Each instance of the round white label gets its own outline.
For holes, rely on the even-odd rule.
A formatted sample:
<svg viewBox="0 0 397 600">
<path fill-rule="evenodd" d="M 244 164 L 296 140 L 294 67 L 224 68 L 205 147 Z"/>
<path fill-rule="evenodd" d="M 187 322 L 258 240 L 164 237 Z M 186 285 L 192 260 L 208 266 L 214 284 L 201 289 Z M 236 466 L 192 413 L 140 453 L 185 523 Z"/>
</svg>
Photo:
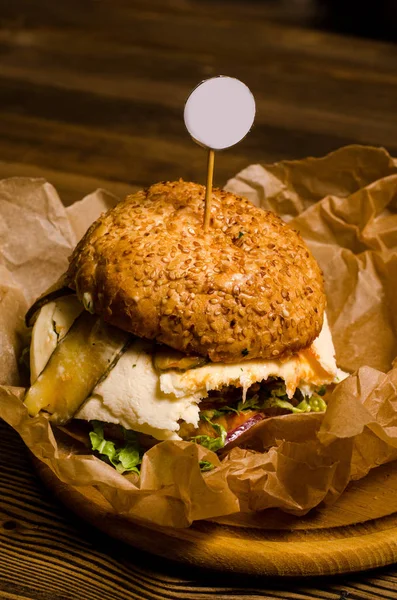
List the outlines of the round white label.
<svg viewBox="0 0 397 600">
<path fill-rule="evenodd" d="M 198 143 L 208 148 L 216 150 L 225 149 L 239 142 L 249 132 L 255 117 L 255 99 L 247 86 L 236 78 L 224 76 L 219 76 L 204 81 L 195 88 L 190 95 L 185 105 L 184 114 L 184 119 L 186 127 L 193 139 Z"/>
</svg>

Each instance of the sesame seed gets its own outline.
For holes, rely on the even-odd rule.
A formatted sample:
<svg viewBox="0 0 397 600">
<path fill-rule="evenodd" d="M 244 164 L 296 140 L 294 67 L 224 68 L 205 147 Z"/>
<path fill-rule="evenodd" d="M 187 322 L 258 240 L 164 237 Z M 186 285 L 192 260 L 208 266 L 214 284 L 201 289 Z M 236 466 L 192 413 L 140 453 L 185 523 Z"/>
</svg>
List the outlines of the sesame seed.
<svg viewBox="0 0 397 600">
<path fill-rule="evenodd" d="M 204 235 L 201 227 L 205 189 L 197 184 L 178 181 L 171 183 L 160 183 L 130 196 L 101 217 L 80 247 L 79 254 L 72 257 L 68 274 L 70 281 L 82 292 L 91 292 L 94 298 L 103 292 L 105 299 L 97 305 L 111 323 L 120 312 L 131 321 L 131 332 L 142 336 L 146 319 L 143 310 L 150 306 L 161 315 L 161 326 L 153 323 L 154 333 L 164 343 L 180 339 L 180 349 L 210 354 L 211 359 L 232 362 L 236 354 L 235 341 L 250 347 L 250 357 L 270 358 L 281 354 L 291 347 L 295 350 L 308 342 L 308 331 L 319 331 L 324 308 L 323 293 L 318 268 L 303 241 L 274 214 L 257 208 L 245 199 L 237 199 L 228 192 L 214 189 L 211 234 Z M 92 256 L 99 256 L 96 273 L 92 274 Z M 217 332 L 222 332 L 222 344 L 216 345 Z"/>
</svg>

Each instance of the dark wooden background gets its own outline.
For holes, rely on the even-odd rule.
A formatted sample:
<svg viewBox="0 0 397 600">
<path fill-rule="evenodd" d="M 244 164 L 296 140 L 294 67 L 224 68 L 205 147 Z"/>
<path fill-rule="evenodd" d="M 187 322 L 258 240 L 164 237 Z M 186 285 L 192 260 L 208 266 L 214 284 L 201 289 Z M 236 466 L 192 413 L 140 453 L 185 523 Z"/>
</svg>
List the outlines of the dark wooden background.
<svg viewBox="0 0 397 600">
<path fill-rule="evenodd" d="M 191 142 L 184 127 L 182 115 L 184 102 L 191 89 L 201 80 L 217 74 L 226 74 L 240 78 L 252 89 L 258 105 L 254 129 L 240 144 L 216 156 L 215 182 L 221 185 L 239 170 L 251 163 L 324 154 L 342 145 L 354 142 L 385 146 L 397 155 L 397 64 L 396 45 L 344 37 L 283 23 L 277 2 L 223 0 L 78 0 L 56 1 L 1 0 L 0 63 L 0 160 L 17 165 L 10 172 L 47 175 L 59 188 L 68 203 L 91 190 L 97 182 L 122 195 L 129 186 L 145 186 L 155 181 L 182 178 L 204 181 L 206 157 L 203 150 Z"/>
<path fill-rule="evenodd" d="M 324 26 L 316 16 L 314 3 L 222 0 L 0 0 L 0 178 L 16 175 L 44 176 L 56 186 L 66 204 L 101 186 L 119 195 L 156 181 L 181 177 L 204 182 L 206 153 L 191 142 L 185 130 L 182 116 L 185 97 L 200 80 L 219 74 L 234 75 L 248 84 L 257 100 L 257 117 L 253 130 L 240 145 L 217 155 L 215 179 L 219 186 L 248 164 L 323 154 L 348 143 L 382 145 L 397 157 L 397 47 L 391 43 L 338 35 L 312 27 Z M 305 581 L 275 580 L 224 576 L 169 563 L 106 538 L 71 515 L 55 501 L 36 478 L 22 443 L 7 426 L 0 424 L 0 598 L 12 600 L 100 600 L 238 598 L 364 600 L 397 598 L 397 570 L 396 566 L 354 575 Z"/>
</svg>

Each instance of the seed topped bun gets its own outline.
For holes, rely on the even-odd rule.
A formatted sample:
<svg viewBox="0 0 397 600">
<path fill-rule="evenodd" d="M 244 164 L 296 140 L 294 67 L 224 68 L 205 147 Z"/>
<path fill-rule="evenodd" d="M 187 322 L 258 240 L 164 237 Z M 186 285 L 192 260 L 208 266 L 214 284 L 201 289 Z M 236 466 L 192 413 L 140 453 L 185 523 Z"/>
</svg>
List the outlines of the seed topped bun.
<svg viewBox="0 0 397 600">
<path fill-rule="evenodd" d="M 310 345 L 319 334 L 322 326 L 325 303 L 322 274 L 318 265 L 299 235 L 274 214 L 255 207 L 248 200 L 219 189 L 213 189 L 210 231 L 204 234 L 203 221 L 205 186 L 179 181 L 153 185 L 148 189 L 129 196 L 92 225 L 74 251 L 66 279 L 86 307 L 117 327 L 143 338 L 155 339 L 183 352 L 207 356 L 214 362 L 238 362 L 255 358 L 272 359 L 295 352 Z"/>
</svg>

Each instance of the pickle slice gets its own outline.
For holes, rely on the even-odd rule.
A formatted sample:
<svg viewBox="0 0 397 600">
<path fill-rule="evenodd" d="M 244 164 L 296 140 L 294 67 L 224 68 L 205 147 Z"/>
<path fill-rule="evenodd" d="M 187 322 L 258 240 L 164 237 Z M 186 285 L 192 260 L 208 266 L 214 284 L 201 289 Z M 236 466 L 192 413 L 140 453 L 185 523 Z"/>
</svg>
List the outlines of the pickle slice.
<svg viewBox="0 0 397 600">
<path fill-rule="evenodd" d="M 205 357 L 196 355 L 189 356 L 171 348 L 161 349 L 155 351 L 153 362 L 154 362 L 154 366 L 157 370 L 162 371 L 174 370 L 183 371 L 200 367 L 206 364 L 209 360 Z"/>
<path fill-rule="evenodd" d="M 70 420 L 89 395 L 99 380 L 112 368 L 130 339 L 130 335 L 119 329 L 105 323 L 99 318 L 84 311 L 76 320 L 64 338 L 57 346 L 44 369 L 35 382 L 27 391 L 24 402 L 31 416 L 36 416 L 41 410 L 50 413 L 50 420 L 59 424 L 63 424 Z"/>
</svg>

